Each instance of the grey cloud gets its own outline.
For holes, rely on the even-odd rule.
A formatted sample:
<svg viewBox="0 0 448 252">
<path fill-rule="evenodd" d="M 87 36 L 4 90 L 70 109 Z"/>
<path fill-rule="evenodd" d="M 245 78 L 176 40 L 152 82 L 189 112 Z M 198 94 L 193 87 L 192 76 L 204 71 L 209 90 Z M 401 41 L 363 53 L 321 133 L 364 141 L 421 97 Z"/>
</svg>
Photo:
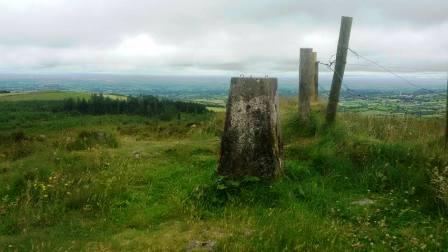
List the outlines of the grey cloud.
<svg viewBox="0 0 448 252">
<path fill-rule="evenodd" d="M 270 0 L 227 1 L 223 0 L 168 0 L 164 1 L 138 0 L 129 1 L 121 0 L 34 1 L 30 0 L 0 0 L 0 70 L 6 71 L 47 69 L 57 71 L 116 71 L 152 73 L 156 71 L 189 71 L 193 69 L 200 71 L 278 71 L 291 72 L 297 69 L 299 47 L 312 47 L 318 51 L 320 60 L 327 60 L 335 52 L 340 19 L 342 15 L 354 16 L 351 46 L 360 52 L 387 65 L 418 71 L 442 71 L 448 67 L 448 16 L 445 12 L 448 8 L 448 1 L 443 0 L 421 1 L 413 0 L 377 1 L 345 0 L 324 0 L 304 1 Z M 141 50 L 159 50 L 165 45 L 174 49 L 154 56 L 116 53 L 116 49 L 125 41 L 145 34 L 156 44 L 151 49 L 143 46 Z M 376 71 L 372 66 L 363 66 L 359 59 L 351 57 L 351 61 L 359 66 L 348 67 L 354 71 Z"/>
</svg>

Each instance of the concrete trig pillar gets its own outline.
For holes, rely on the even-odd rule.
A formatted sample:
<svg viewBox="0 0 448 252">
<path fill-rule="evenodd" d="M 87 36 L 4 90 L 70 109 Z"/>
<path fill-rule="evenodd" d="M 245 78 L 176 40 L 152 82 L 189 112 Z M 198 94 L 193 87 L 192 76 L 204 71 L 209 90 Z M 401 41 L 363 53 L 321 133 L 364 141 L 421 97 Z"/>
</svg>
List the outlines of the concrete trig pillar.
<svg viewBox="0 0 448 252">
<path fill-rule="evenodd" d="M 233 177 L 255 176 L 269 180 L 278 176 L 282 170 L 282 144 L 280 135 L 279 114 L 279 102 L 277 92 L 277 78 L 232 78 L 227 106 L 224 133 L 222 137 L 220 162 L 218 168 L 218 175 Z"/>
</svg>

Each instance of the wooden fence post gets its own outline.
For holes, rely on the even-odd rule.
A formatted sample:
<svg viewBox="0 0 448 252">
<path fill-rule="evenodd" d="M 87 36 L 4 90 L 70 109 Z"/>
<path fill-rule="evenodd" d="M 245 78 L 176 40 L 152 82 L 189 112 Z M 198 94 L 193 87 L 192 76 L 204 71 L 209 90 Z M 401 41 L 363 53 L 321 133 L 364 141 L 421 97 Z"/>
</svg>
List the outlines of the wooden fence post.
<svg viewBox="0 0 448 252">
<path fill-rule="evenodd" d="M 318 64 L 319 64 L 317 60 L 317 52 L 313 52 L 313 73 L 314 75 L 312 88 L 311 97 L 313 102 L 318 102 L 318 69 L 319 71 Z"/>
<path fill-rule="evenodd" d="M 232 78 L 226 112 L 225 126 L 221 144 L 221 154 L 217 174 L 235 178 L 247 176 L 254 176 L 269 180 L 274 178 L 281 174 L 282 168 L 282 146 L 279 121 L 279 101 L 277 93 L 277 78 Z"/>
<path fill-rule="evenodd" d="M 448 147 L 448 72 L 447 74 L 447 82 L 446 99 L 446 116 L 445 133 L 445 151 Z"/>
<path fill-rule="evenodd" d="M 311 48 L 301 48 L 300 53 L 299 76 L 299 119 L 304 122 L 308 122 L 310 119 L 310 114 L 311 110 L 310 106 L 311 100 L 311 95 L 312 85 L 314 85 L 314 74 L 313 70 L 314 68 L 313 57 L 313 53 Z"/>
<path fill-rule="evenodd" d="M 340 92 L 341 87 L 345 70 L 346 61 L 352 23 L 352 17 L 342 17 L 336 57 L 336 61 L 332 83 L 329 97 L 326 115 L 326 121 L 330 124 L 334 122 L 336 117 L 337 108 L 339 100 Z"/>
</svg>

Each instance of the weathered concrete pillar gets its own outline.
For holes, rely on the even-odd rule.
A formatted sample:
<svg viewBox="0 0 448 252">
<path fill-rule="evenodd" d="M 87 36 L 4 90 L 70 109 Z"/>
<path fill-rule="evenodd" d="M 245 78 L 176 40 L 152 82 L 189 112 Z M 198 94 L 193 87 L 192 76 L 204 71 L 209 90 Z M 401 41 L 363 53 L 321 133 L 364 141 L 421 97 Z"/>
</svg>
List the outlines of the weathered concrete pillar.
<svg viewBox="0 0 448 252">
<path fill-rule="evenodd" d="M 314 84 L 314 74 L 313 70 L 314 68 L 312 48 L 301 48 L 300 53 L 299 76 L 299 120 L 306 122 L 310 120 L 310 116 L 311 110 L 310 106 L 311 100 L 311 88 Z"/>
<path fill-rule="evenodd" d="M 277 78 L 232 78 L 226 114 L 224 133 L 222 137 L 220 162 L 218 168 L 218 175 L 233 177 L 256 176 L 268 180 L 276 177 L 282 172 L 282 144 L 280 135 L 279 114 L 279 102 L 277 92 Z"/>
</svg>

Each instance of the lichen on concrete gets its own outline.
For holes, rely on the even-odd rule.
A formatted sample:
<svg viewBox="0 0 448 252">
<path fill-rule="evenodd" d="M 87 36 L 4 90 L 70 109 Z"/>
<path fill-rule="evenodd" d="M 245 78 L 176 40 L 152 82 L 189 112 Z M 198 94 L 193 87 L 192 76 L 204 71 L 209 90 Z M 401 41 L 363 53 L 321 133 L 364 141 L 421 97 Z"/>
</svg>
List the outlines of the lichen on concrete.
<svg viewBox="0 0 448 252">
<path fill-rule="evenodd" d="M 282 161 L 281 157 L 282 153 L 282 146 L 280 136 L 278 99 L 277 92 L 277 80 L 274 78 L 232 78 L 226 115 L 225 130 L 222 138 L 220 163 L 218 169 L 218 174 L 232 177 L 255 176 L 267 179 L 273 179 L 281 173 Z"/>
</svg>

